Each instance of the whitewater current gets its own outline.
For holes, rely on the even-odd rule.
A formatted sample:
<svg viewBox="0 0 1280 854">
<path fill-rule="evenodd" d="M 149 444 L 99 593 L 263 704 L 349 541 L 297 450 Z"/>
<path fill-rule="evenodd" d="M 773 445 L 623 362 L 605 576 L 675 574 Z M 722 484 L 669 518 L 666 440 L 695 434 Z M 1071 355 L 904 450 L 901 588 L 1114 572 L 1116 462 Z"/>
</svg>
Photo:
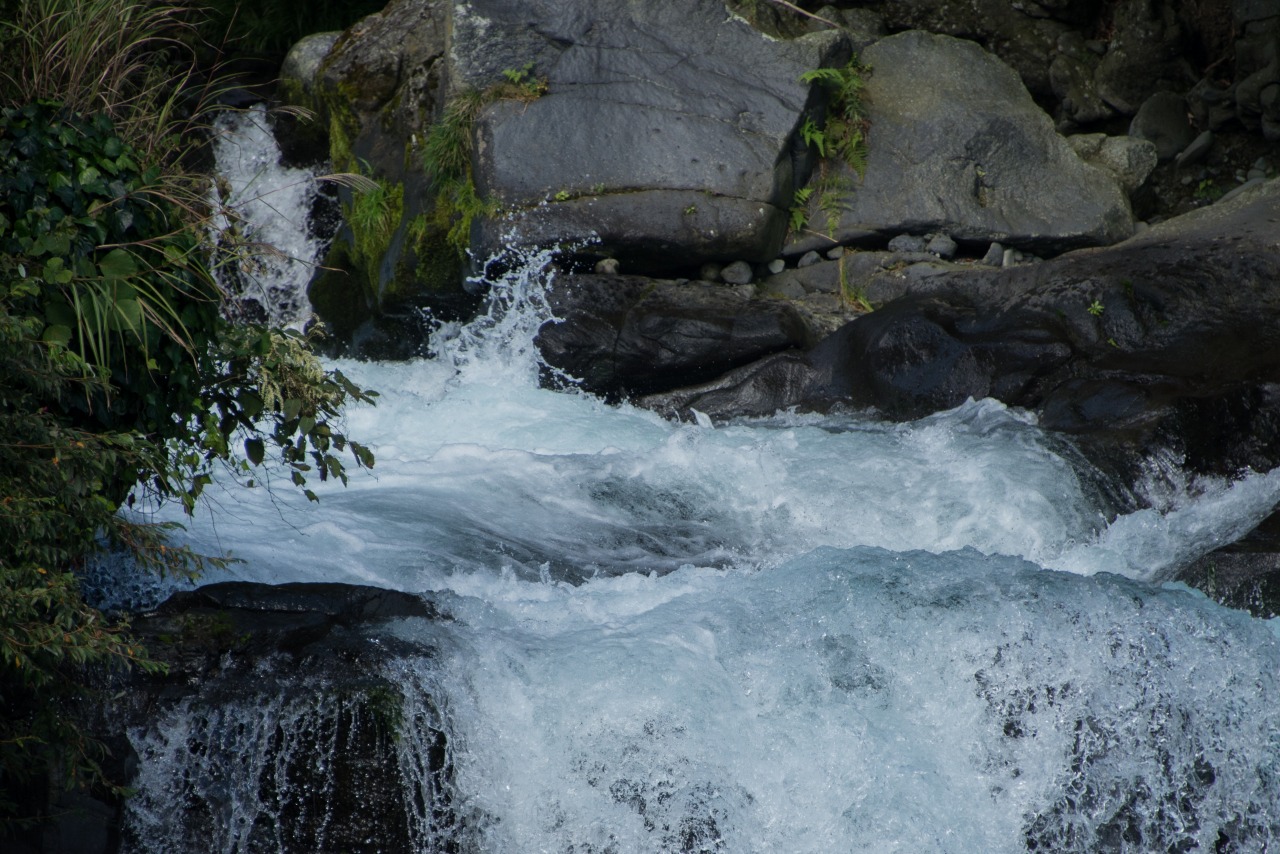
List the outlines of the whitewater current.
<svg viewBox="0 0 1280 854">
<path fill-rule="evenodd" d="M 490 312 L 469 325 L 436 328 L 431 358 L 395 363 L 336 361 L 332 365 L 380 394 L 377 405 L 352 407 L 343 428 L 378 455 L 373 472 L 354 472 L 348 485 L 316 484 L 320 503 L 310 503 L 277 471 L 272 489 L 217 483 L 181 538 L 196 549 L 237 559 L 218 580 L 350 582 L 423 594 L 452 619 L 392 623 L 388 636 L 431 643 L 431 660 L 389 662 L 411 720 L 426 701 L 451 744 L 450 804 L 462 822 L 417 832 L 414 850 L 506 852 L 784 852 L 1275 851 L 1280 844 L 1280 631 L 1168 581 L 1178 567 L 1249 530 L 1280 502 L 1280 472 L 1216 481 L 1185 478 L 1170 459 L 1153 459 L 1145 509 L 1117 514 L 1086 457 L 1038 427 L 1034 417 L 986 399 L 906 424 L 858 413 L 679 422 L 577 391 L 540 388 L 534 333 L 552 318 L 540 296 L 551 267 L 537 254 L 490 287 Z M 140 851 L 180 850 L 172 792 L 211 799 L 176 748 L 194 724 L 175 718 L 132 737 L 145 762 L 131 814 Z M 210 845 L 219 851 L 284 850 L 246 840 L 243 816 Z M 279 713 L 261 709 L 228 715 L 227 727 L 280 726 Z"/>
</svg>

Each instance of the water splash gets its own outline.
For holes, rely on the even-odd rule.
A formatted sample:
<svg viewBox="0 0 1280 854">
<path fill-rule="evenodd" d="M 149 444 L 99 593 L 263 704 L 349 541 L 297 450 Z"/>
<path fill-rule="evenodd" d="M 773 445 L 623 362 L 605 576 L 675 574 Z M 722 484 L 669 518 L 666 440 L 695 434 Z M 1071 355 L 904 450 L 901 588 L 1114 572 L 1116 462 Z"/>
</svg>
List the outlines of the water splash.
<svg viewBox="0 0 1280 854">
<path fill-rule="evenodd" d="M 267 321 L 271 325 L 301 329 L 312 314 L 305 290 L 334 230 L 321 227 L 312 215 L 323 192 L 314 170 L 283 166 L 266 106 L 259 104 L 242 111 L 225 111 L 215 120 L 213 150 L 218 178 L 210 191 L 209 202 L 214 213 L 210 226 L 212 240 L 224 250 L 214 270 L 216 279 L 250 319 Z"/>
</svg>

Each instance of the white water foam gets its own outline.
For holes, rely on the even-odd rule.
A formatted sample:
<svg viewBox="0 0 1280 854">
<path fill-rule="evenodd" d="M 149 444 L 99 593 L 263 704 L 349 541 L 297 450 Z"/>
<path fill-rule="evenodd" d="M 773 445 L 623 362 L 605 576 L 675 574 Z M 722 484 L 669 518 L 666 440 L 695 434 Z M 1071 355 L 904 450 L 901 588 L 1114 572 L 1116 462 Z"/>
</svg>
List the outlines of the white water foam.
<svg viewBox="0 0 1280 854">
<path fill-rule="evenodd" d="M 317 234 L 310 219 L 322 188 L 313 170 L 282 166 L 280 149 L 272 133 L 272 121 L 264 105 L 258 104 L 241 111 L 223 111 L 214 122 L 213 152 L 219 179 L 210 190 L 209 204 L 214 213 L 210 225 L 213 241 L 232 253 L 219 258 L 213 274 L 237 303 L 252 299 L 272 325 L 301 329 L 312 314 L 305 290 L 332 234 Z M 248 251 L 234 252 L 235 246 L 243 246 Z"/>
</svg>

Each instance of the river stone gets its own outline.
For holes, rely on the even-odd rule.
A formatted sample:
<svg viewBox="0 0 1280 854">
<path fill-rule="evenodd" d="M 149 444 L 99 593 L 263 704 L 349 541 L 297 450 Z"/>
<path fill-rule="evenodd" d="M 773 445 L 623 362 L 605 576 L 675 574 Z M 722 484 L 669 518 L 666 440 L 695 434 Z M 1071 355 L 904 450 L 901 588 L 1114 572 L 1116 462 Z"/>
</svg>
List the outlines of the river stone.
<svg viewBox="0 0 1280 854">
<path fill-rule="evenodd" d="M 1079 134 L 1068 137 L 1069 144 L 1084 161 L 1101 168 L 1112 174 L 1125 192 L 1131 194 L 1143 184 L 1157 165 L 1158 157 L 1155 145 L 1149 141 L 1127 136 L 1111 136 L 1100 134 Z"/>
<path fill-rule="evenodd" d="M 295 81 L 301 90 L 309 94 L 315 90 L 316 80 L 321 64 L 328 55 L 342 33 L 334 31 L 311 34 L 298 41 L 288 52 L 282 64 L 279 75 L 281 81 Z"/>
<path fill-rule="evenodd" d="M 735 261 L 725 266 L 721 271 L 721 278 L 727 283 L 737 285 L 742 285 L 750 283 L 753 277 L 753 272 L 750 264 L 743 261 Z"/>
<path fill-rule="evenodd" d="M 1163 90 L 1185 92 L 1196 79 L 1184 58 L 1185 33 L 1174 4 L 1157 0 L 1117 0 L 1110 9 L 1110 24 L 1112 31 L 1107 50 L 1094 73 L 1097 90 L 1102 99 L 1123 115 L 1133 115 L 1151 93 Z"/>
<path fill-rule="evenodd" d="M 1006 242 L 1049 254 L 1084 245 L 1110 244 L 1130 235 L 1133 221 L 1126 197 L 1110 174 L 1080 161 L 1010 68 L 972 42 L 912 30 L 884 39 L 867 49 L 861 59 L 873 69 L 865 87 L 870 127 L 865 179 L 846 173 L 854 188 L 834 236 L 842 242 L 868 230 L 887 238 L 900 233 L 946 232 L 959 242 Z"/>
<path fill-rule="evenodd" d="M 816 93 L 799 77 L 813 68 L 842 64 L 848 56 L 847 39 L 831 31 L 788 41 L 768 38 L 714 0 L 476 0 L 455 5 L 450 79 L 452 88 L 483 88 L 502 79 L 502 70 L 526 68 L 548 82 L 547 94 L 529 103 L 499 102 L 485 109 L 475 123 L 474 175 L 478 193 L 517 211 L 509 221 L 480 223 L 473 233 L 473 250 L 483 255 L 505 242 L 594 241 L 632 269 L 643 270 L 737 258 L 763 262 L 778 255 L 795 186 L 808 177 L 808 152 L 793 143 Z"/>
</svg>

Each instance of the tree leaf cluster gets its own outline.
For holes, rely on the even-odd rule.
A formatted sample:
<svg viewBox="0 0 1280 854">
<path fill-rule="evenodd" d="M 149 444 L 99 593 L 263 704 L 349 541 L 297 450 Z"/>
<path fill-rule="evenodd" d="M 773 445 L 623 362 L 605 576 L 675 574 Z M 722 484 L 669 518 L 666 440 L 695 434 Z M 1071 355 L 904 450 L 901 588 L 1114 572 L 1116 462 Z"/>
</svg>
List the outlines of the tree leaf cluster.
<svg viewBox="0 0 1280 854">
<path fill-rule="evenodd" d="M 57 767 L 67 783 L 102 780 L 94 747 L 66 711 L 83 690 L 86 670 L 156 666 L 121 624 L 83 602 L 74 571 L 103 544 L 126 549 L 143 565 L 165 572 L 197 573 L 207 561 L 166 541 L 164 527 L 130 522 L 116 512 L 124 505 L 151 498 L 179 500 L 190 514 L 220 465 L 253 482 L 260 472 L 282 471 L 313 500 L 308 478 L 347 480 L 347 466 L 371 467 L 375 456 L 341 429 L 341 410 L 352 401 L 372 402 L 375 395 L 320 365 L 302 334 L 255 325 L 232 324 L 224 314 L 223 296 L 210 272 L 205 227 L 167 193 L 164 178 L 118 131 L 106 114 L 83 115 L 51 101 L 0 109 L 0 706 L 0 831 L 29 817 L 18 804 L 30 781 Z"/>
</svg>

